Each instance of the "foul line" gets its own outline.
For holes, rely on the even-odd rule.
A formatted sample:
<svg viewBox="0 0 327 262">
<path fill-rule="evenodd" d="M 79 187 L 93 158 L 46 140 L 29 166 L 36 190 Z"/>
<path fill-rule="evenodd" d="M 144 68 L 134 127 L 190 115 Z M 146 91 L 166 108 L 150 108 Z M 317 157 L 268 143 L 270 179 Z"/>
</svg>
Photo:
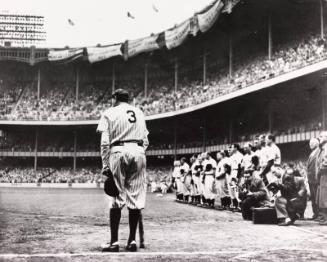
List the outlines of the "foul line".
<svg viewBox="0 0 327 262">
<path fill-rule="evenodd" d="M 185 251 L 179 252 L 121 252 L 117 253 L 99 252 L 93 252 L 71 253 L 51 253 L 53 254 L 48 253 L 40 254 L 0 254 L 0 258 L 10 259 L 15 258 L 21 258 L 46 257 L 50 258 L 51 257 L 64 258 L 69 257 L 92 256 L 101 257 L 110 255 L 111 256 L 134 256 L 132 257 L 138 256 L 142 257 L 143 256 L 185 256 L 190 255 L 188 256 L 199 255 L 224 255 L 233 254 L 237 255 L 233 258 L 244 258 L 253 256 L 262 253 L 278 251 L 296 251 L 317 252 L 321 253 L 323 256 L 327 256 L 327 251 L 323 249 L 310 249 L 288 248 L 272 248 L 270 249 L 266 249 L 258 251 L 248 251 L 242 252 L 233 250 L 229 251 L 209 251 L 187 252 L 183 252 Z"/>
<path fill-rule="evenodd" d="M 294 229 L 298 231 L 302 231 L 302 232 L 318 236 L 319 237 L 327 238 L 327 234 L 316 232 L 306 229 L 301 228 L 296 226 L 292 226 L 288 228 Z"/>
<path fill-rule="evenodd" d="M 114 253 L 106 252 L 102 252 L 98 251 L 100 252 L 93 252 L 71 253 L 55 253 L 49 254 L 51 253 L 37 254 L 0 254 L 0 258 L 19 258 L 42 257 L 67 257 L 90 256 L 106 256 L 111 255 L 109 256 L 115 255 L 120 256 L 118 255 L 131 256 L 149 256 L 172 255 L 208 255 L 231 254 L 239 254 L 243 252 L 237 251 L 207 251 L 201 252 L 203 251 L 195 252 L 183 252 L 185 251 L 179 252 L 122 252 Z"/>
</svg>

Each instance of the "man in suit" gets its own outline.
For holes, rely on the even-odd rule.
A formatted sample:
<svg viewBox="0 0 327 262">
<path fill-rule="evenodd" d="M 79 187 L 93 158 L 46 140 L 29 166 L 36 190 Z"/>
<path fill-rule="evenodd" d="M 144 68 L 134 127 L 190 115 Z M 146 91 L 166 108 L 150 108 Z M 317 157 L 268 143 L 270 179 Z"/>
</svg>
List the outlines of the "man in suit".
<svg viewBox="0 0 327 262">
<path fill-rule="evenodd" d="M 288 168 L 282 178 L 282 183 L 275 182 L 270 184 L 269 187 L 270 188 L 274 187 L 280 190 L 280 196 L 276 197 L 275 203 L 275 207 L 279 224 L 281 226 L 288 226 L 294 224 L 295 221 L 300 218 L 301 215 L 304 211 L 306 204 L 307 193 L 303 177 L 298 177 L 294 176 L 294 171 L 292 168 Z"/>
<path fill-rule="evenodd" d="M 323 217 L 322 218 L 319 223 L 321 225 L 327 225 L 327 131 L 322 131 L 319 136 L 319 150 L 317 156 L 316 163 L 317 169 L 318 191 L 319 214 Z"/>
<path fill-rule="evenodd" d="M 311 138 L 309 142 L 310 149 L 312 150 L 307 162 L 307 176 L 310 192 L 310 198 L 312 205 L 313 215 L 312 219 L 317 219 L 319 215 L 319 209 L 317 201 L 318 180 L 317 176 L 316 163 L 317 158 L 319 151 L 319 140 L 316 138 Z"/>
</svg>

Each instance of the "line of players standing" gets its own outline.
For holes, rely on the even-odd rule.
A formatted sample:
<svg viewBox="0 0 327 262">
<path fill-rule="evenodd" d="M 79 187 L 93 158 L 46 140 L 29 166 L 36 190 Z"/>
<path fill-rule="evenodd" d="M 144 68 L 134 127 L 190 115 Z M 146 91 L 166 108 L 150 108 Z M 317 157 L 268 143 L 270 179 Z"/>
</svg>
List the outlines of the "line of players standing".
<svg viewBox="0 0 327 262">
<path fill-rule="evenodd" d="M 271 134 L 267 135 L 262 135 L 253 141 L 253 144 L 247 143 L 242 148 L 237 144 L 230 145 L 228 150 L 218 151 L 215 159 L 207 152 L 197 155 L 191 157 L 189 166 L 184 157 L 179 161 L 174 161 L 173 181 L 176 188 L 176 192 L 177 200 L 193 204 L 211 207 L 215 207 L 215 199 L 220 198 L 220 209 L 229 209 L 237 211 L 241 211 L 240 206 L 241 201 L 240 196 L 240 189 L 244 186 L 245 182 L 244 174 L 250 171 L 252 176 L 263 180 L 264 184 L 267 185 L 280 179 L 282 173 L 281 166 L 281 155 L 280 150 L 275 143 L 275 137 Z"/>
</svg>

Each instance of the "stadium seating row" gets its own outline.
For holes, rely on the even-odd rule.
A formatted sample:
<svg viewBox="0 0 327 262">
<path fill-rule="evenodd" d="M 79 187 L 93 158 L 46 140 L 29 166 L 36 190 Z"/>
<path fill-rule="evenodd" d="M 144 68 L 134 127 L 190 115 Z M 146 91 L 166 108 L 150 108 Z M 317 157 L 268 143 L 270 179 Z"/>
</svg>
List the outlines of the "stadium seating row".
<svg viewBox="0 0 327 262">
<path fill-rule="evenodd" d="M 301 41 L 277 48 L 270 60 L 265 56 L 252 57 L 238 62 L 235 66 L 233 77 L 228 76 L 227 70 L 222 70 L 219 74 L 209 75 L 205 86 L 201 80 L 182 81 L 176 92 L 173 87 L 173 82 L 170 78 L 164 79 L 156 79 L 149 84 L 151 91 L 145 99 L 143 91 L 142 81 L 130 81 L 126 79 L 121 81 L 120 85 L 129 90 L 134 96 L 134 103 L 142 109 L 146 115 L 151 115 L 178 110 L 196 105 L 254 84 L 309 65 L 327 58 L 326 45 L 325 41 L 316 36 L 311 36 Z M 37 85 L 35 81 L 17 81 L 3 72 L 0 76 L 0 89 L 4 91 L 0 96 L 0 120 L 42 120 L 46 121 L 57 120 L 82 120 L 99 119 L 101 112 L 110 106 L 109 92 L 104 84 L 87 83 L 82 87 L 77 100 L 73 83 L 56 83 L 43 87 L 43 92 L 37 97 Z"/>
</svg>

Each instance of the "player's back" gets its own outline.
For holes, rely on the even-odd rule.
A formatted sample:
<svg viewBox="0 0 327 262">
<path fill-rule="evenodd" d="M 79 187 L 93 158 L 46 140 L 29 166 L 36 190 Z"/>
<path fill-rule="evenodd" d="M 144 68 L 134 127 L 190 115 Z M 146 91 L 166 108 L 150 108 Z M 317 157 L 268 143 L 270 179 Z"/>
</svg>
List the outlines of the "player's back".
<svg viewBox="0 0 327 262">
<path fill-rule="evenodd" d="M 109 108 L 104 113 L 108 121 L 108 127 L 110 140 L 112 144 L 119 141 L 138 140 L 142 140 L 148 132 L 146 128 L 145 122 L 145 118 L 143 112 L 139 109 L 126 103 L 122 103 L 114 107 Z"/>
</svg>

